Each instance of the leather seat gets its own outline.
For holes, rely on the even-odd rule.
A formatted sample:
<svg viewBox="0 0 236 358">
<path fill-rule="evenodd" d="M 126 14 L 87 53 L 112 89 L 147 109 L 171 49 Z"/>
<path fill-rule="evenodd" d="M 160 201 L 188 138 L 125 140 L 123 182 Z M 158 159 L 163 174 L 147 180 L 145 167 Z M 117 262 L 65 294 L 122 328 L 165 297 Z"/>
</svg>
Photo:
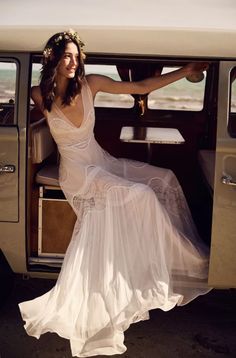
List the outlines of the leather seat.
<svg viewBox="0 0 236 358">
<path fill-rule="evenodd" d="M 40 120 L 31 124 L 30 127 L 31 135 L 30 133 L 31 139 L 31 151 L 32 163 L 40 163 L 50 155 L 55 149 L 55 145 L 54 141 L 52 137 L 45 118 L 41 118 Z"/>
<path fill-rule="evenodd" d="M 40 164 L 53 153 L 56 149 L 55 143 L 52 137 L 48 126 L 45 118 L 41 118 L 36 121 L 30 124 L 30 138 L 31 156 L 32 164 Z M 58 164 L 45 163 L 40 170 L 36 173 L 36 182 L 39 184 L 49 186 L 59 186 L 58 175 L 59 177 Z"/>
<path fill-rule="evenodd" d="M 59 169 L 57 164 L 48 164 L 44 166 L 43 165 L 42 169 L 37 172 L 36 177 L 36 182 L 39 184 L 49 186 L 60 186 L 59 183 L 58 177 L 59 177 Z"/>
</svg>

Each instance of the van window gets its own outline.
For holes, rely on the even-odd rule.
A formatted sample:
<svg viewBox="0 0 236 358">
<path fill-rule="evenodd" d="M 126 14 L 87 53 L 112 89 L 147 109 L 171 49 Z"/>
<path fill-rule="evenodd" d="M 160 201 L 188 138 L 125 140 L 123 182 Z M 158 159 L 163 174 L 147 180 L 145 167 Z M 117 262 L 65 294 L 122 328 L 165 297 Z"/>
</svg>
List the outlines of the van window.
<svg viewBox="0 0 236 358">
<path fill-rule="evenodd" d="M 204 72 L 204 78 L 199 82 L 191 82 L 184 78 L 165 87 L 159 89 L 149 94 L 148 99 L 148 107 L 151 109 L 160 109 L 177 110 L 200 111 L 203 109 L 204 94 L 205 86 L 205 81 L 206 75 Z M 164 67 L 162 73 L 163 74 L 178 69 L 178 67 Z"/>
<path fill-rule="evenodd" d="M 232 69 L 231 74 L 231 112 L 236 113 L 236 67 Z"/>
<path fill-rule="evenodd" d="M 231 93 L 230 104 L 230 110 L 228 124 L 228 132 L 230 136 L 235 138 L 236 136 L 236 67 L 231 70 L 230 79 L 231 88 L 230 93 Z"/>
<path fill-rule="evenodd" d="M 128 94 L 112 94 L 100 92 L 96 95 L 95 102 L 95 107 L 113 107 L 128 108 L 132 108 L 134 105 L 134 100 L 132 96 Z M 120 81 L 121 80 L 115 65 L 102 65 L 89 64 L 85 65 L 85 70 L 86 74 L 98 74 L 105 75 L 112 78 L 112 79 Z"/>
<path fill-rule="evenodd" d="M 15 62 L 9 60 L 9 61 L 4 59 L 0 59 L 0 125 L 11 125 L 15 123 L 14 119 L 16 94 L 16 81 L 17 67 Z"/>
<path fill-rule="evenodd" d="M 32 69 L 32 73 L 31 86 L 35 86 L 39 85 L 40 73 L 42 66 L 42 65 L 37 63 L 33 63 Z"/>
<path fill-rule="evenodd" d="M 31 87 L 34 86 L 38 86 L 39 84 L 40 78 L 40 74 L 42 66 L 42 64 L 40 63 L 32 63 L 32 72 L 31 83 Z M 30 103 L 33 104 L 34 104 L 32 98 L 30 98 Z M 37 61 L 37 57 L 35 57 L 36 59 Z"/>
</svg>

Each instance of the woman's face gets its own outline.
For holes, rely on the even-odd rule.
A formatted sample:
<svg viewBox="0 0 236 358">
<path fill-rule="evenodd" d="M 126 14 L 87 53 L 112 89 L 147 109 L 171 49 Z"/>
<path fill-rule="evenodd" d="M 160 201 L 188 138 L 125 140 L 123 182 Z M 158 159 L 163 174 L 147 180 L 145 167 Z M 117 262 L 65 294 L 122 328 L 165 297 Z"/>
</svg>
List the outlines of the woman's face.
<svg viewBox="0 0 236 358">
<path fill-rule="evenodd" d="M 68 79 L 73 78 L 78 67 L 79 61 L 79 55 L 77 46 L 72 42 L 68 42 L 66 46 L 64 54 L 58 64 L 57 69 L 57 75 L 68 78 Z"/>
</svg>

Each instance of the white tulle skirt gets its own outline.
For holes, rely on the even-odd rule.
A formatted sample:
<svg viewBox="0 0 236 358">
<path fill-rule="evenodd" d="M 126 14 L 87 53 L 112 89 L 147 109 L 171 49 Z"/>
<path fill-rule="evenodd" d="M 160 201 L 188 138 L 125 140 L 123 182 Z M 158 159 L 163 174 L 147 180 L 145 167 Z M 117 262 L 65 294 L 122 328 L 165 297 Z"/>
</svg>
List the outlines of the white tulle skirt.
<svg viewBox="0 0 236 358">
<path fill-rule="evenodd" d="M 148 318 L 148 311 L 157 308 L 167 311 L 178 305 L 184 305 L 200 295 L 210 291 L 206 281 L 208 274 L 208 252 L 198 237 L 181 189 L 177 184 L 172 186 L 172 195 L 161 194 L 162 198 L 158 198 L 158 184 L 149 180 L 149 186 L 119 178 L 103 170 L 97 169 L 93 173 L 85 188 L 72 198 L 70 202 L 78 216 L 71 241 L 65 256 L 61 272 L 54 288 L 42 296 L 30 301 L 24 302 L 19 305 L 27 333 L 38 338 L 45 332 L 55 332 L 59 335 L 70 340 L 72 355 L 80 357 L 120 354 L 126 351 L 124 343 L 124 332 L 130 324 Z"/>
</svg>

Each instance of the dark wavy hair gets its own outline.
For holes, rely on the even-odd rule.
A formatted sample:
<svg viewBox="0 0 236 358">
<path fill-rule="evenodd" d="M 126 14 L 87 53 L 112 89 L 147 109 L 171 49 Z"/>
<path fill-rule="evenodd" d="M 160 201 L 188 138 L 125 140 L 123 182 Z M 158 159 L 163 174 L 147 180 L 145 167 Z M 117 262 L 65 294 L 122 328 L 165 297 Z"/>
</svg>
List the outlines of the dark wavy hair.
<svg viewBox="0 0 236 358">
<path fill-rule="evenodd" d="M 74 77 L 69 79 L 68 85 L 64 96 L 62 100 L 62 105 L 69 105 L 77 94 L 81 92 L 82 82 L 85 75 L 84 64 L 85 55 L 84 54 L 82 48 L 84 45 L 80 38 L 78 36 L 76 32 L 69 31 L 63 32 L 58 33 L 52 36 L 48 41 L 43 52 L 43 64 L 41 72 L 40 82 L 39 86 L 40 86 L 44 109 L 51 111 L 52 104 L 55 98 L 55 92 L 54 92 L 56 83 L 55 82 L 57 70 L 57 67 L 65 52 L 66 47 L 68 43 L 73 42 L 77 46 L 79 55 L 78 62 L 78 66 Z"/>
</svg>

